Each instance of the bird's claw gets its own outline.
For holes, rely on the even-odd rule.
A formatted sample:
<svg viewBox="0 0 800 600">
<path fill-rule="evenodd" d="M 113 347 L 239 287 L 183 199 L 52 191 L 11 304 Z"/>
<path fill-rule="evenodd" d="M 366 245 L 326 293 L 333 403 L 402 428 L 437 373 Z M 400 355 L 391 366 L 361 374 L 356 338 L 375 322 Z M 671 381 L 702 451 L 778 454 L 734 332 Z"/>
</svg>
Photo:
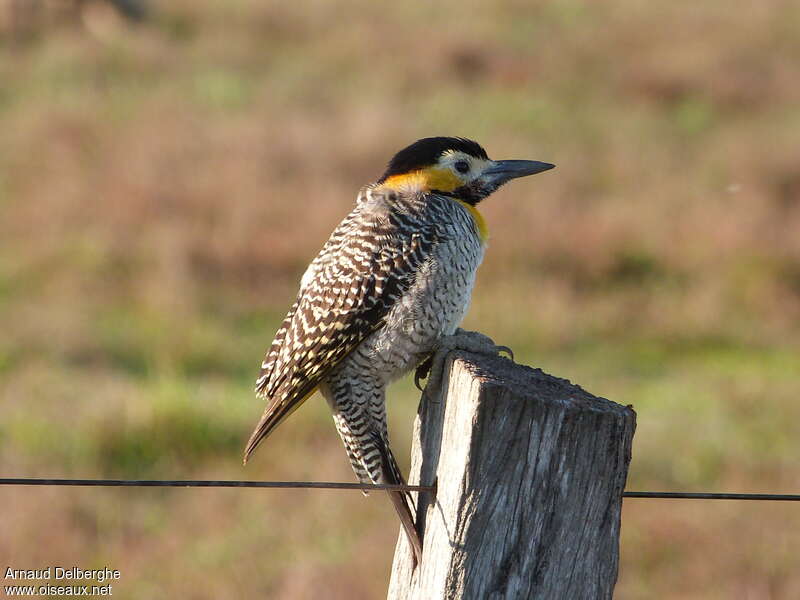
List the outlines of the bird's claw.
<svg viewBox="0 0 800 600">
<path fill-rule="evenodd" d="M 415 372 L 414 382 L 417 389 L 426 393 L 431 389 L 435 390 L 439 388 L 442 382 L 445 361 L 450 352 L 454 350 L 462 350 L 479 354 L 497 355 L 501 353 L 506 353 L 513 362 L 514 358 L 513 351 L 507 346 L 495 344 L 493 340 L 487 336 L 478 332 L 464 330 L 459 327 L 454 334 L 443 338 L 437 350 L 430 355 L 418 366 Z M 420 384 L 422 379 L 427 379 L 424 389 Z"/>
<path fill-rule="evenodd" d="M 417 367 L 415 371 L 414 380 L 415 387 L 423 393 L 425 388 L 420 384 L 421 380 L 428 379 L 430 374 L 434 359 L 434 354 L 431 354 L 421 363 Z"/>
<path fill-rule="evenodd" d="M 503 345 L 496 345 L 495 348 L 498 354 L 502 352 L 508 354 L 509 359 L 513 361 L 514 361 L 514 354 L 512 350 L 508 347 Z"/>
</svg>

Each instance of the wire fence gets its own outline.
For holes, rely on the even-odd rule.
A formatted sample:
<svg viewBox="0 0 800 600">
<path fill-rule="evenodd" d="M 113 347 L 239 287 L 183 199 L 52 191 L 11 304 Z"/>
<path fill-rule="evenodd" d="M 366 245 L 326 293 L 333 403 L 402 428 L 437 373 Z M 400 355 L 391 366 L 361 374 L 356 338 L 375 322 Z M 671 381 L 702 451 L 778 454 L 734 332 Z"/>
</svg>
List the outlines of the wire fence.
<svg viewBox="0 0 800 600">
<path fill-rule="evenodd" d="M 402 491 L 435 492 L 436 486 L 379 484 L 368 484 L 337 482 L 256 481 L 248 480 L 134 480 L 112 479 L 66 479 L 44 478 L 0 478 L 0 485 L 13 486 L 62 486 L 95 487 L 183 487 L 228 488 L 318 489 L 372 491 Z M 800 494 L 739 493 L 683 492 L 625 491 L 622 498 L 647 499 L 735 500 L 766 501 L 800 501 Z"/>
<path fill-rule="evenodd" d="M 436 490 L 434 486 L 399 485 L 395 484 L 368 484 L 337 482 L 302 482 L 280 481 L 224 480 L 131 480 L 109 479 L 59 479 L 37 478 L 0 478 L 0 485 L 43 486 L 76 486 L 99 487 L 193 487 L 216 488 L 270 488 L 293 489 L 325 489 L 370 491 L 375 490 L 398 491 L 423 491 L 432 492 Z"/>
</svg>

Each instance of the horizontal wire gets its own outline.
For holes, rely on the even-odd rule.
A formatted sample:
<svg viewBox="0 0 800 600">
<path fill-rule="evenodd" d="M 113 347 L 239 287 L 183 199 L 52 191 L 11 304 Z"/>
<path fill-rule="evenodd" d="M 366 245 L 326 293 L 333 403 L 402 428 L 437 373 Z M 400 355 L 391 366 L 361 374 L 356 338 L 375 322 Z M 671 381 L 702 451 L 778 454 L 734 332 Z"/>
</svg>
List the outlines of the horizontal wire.
<svg viewBox="0 0 800 600">
<path fill-rule="evenodd" d="M 127 480 L 105 479 L 58 479 L 36 478 L 0 478 L 0 485 L 43 486 L 81 486 L 104 487 L 195 487 L 218 488 L 271 488 L 294 489 L 333 489 L 366 491 L 375 490 L 398 491 L 435 491 L 435 486 L 400 485 L 396 484 L 369 484 L 334 482 L 302 482 L 268 481 L 216 480 Z"/>
<path fill-rule="evenodd" d="M 328 489 L 370 491 L 374 490 L 397 491 L 421 491 L 434 492 L 436 486 L 381 484 L 367 484 L 336 482 L 305 482 L 222 480 L 129 480 L 107 479 L 59 479 L 37 478 L 0 478 L 0 485 L 41 486 L 79 486 L 102 487 L 195 487 L 218 488 L 268 488 L 291 489 Z M 654 499 L 740 500 L 775 501 L 800 501 L 800 494 L 729 493 L 629 491 L 623 493 L 623 498 Z"/>
<path fill-rule="evenodd" d="M 707 500 L 711 499 L 716 500 L 747 500 L 770 501 L 800 501 L 800 494 L 776 494 L 754 493 L 714 493 L 692 492 L 637 492 L 624 492 L 622 497 L 627 498 L 662 499 L 690 499 Z"/>
</svg>

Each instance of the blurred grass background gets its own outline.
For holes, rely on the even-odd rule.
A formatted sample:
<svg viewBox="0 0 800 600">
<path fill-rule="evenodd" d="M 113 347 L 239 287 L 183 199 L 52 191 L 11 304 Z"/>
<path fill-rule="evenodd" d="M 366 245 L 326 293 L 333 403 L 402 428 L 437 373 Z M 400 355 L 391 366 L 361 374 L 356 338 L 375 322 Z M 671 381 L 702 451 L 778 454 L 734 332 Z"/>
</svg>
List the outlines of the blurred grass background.
<svg viewBox="0 0 800 600">
<path fill-rule="evenodd" d="M 378 176 L 392 153 L 419 137 L 442 134 L 475 137 L 495 157 L 554 161 L 558 170 L 508 187 L 483 205 L 493 237 L 465 325 L 514 348 L 516 357 L 639 411 L 629 489 L 797 492 L 800 487 L 800 401 L 800 138 L 800 5 L 789 0 L 766 0 L 736 8 L 721 0 L 700 3 L 619 1 L 372 3 L 365 0 L 300 3 L 201 0 L 151 1 L 149 17 L 136 26 L 99 1 L 0 0 L 0 469 L 5 476 L 352 480 L 352 475 L 323 400 L 315 397 L 271 438 L 245 470 L 241 465 L 241 448 L 263 407 L 251 392 L 258 366 L 308 261 L 353 202 L 357 188 Z M 118 598 L 379 598 L 385 593 L 398 524 L 383 495 L 298 491 L 34 489 L 0 489 L 0 563 L 20 569 L 54 564 L 118 568 L 123 578 L 113 587 Z M 629 500 L 624 506 L 619 598 L 800 598 L 800 510 L 794 505 Z M 406 380 L 390 393 L 391 429 L 399 457 L 406 457 L 417 395 Z"/>
</svg>

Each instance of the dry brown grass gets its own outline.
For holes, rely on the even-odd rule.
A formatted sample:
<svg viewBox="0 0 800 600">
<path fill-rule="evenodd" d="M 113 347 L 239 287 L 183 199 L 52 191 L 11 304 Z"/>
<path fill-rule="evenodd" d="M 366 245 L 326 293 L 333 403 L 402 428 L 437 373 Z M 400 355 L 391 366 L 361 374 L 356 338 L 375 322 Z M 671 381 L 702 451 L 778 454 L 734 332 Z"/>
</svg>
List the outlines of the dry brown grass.
<svg viewBox="0 0 800 600">
<path fill-rule="evenodd" d="M 505 189 L 484 206 L 493 236 L 467 323 L 514 347 L 519 359 L 577 381 L 593 392 L 637 407 L 639 418 L 631 487 L 792 491 L 800 485 L 797 396 L 800 322 L 800 166 L 798 162 L 800 14 L 794 2 L 773 0 L 734 9 L 729 4 L 516 2 L 379 5 L 356 0 L 313 5 L 182 0 L 159 6 L 149 24 L 87 31 L 79 22 L 46 19 L 21 38 L 4 34 L 0 73 L 0 470 L 7 475 L 195 477 L 350 480 L 351 474 L 322 402 L 313 401 L 274 436 L 245 471 L 239 464 L 239 449 L 261 408 L 249 391 L 260 358 L 307 262 L 351 204 L 358 187 L 378 175 L 392 151 L 425 134 L 474 136 L 495 156 L 549 160 L 559 169 Z M 117 596 L 210 598 L 375 598 L 384 593 L 397 525 L 386 500 L 332 492 L 23 490 L 1 490 L 0 561 L 20 568 L 60 563 L 120 568 Z M 798 511 L 792 506 L 630 501 L 625 508 L 619 598 L 794 598 L 800 596 Z M 406 382 L 393 391 L 395 445 L 404 449 L 416 398 Z"/>
</svg>

